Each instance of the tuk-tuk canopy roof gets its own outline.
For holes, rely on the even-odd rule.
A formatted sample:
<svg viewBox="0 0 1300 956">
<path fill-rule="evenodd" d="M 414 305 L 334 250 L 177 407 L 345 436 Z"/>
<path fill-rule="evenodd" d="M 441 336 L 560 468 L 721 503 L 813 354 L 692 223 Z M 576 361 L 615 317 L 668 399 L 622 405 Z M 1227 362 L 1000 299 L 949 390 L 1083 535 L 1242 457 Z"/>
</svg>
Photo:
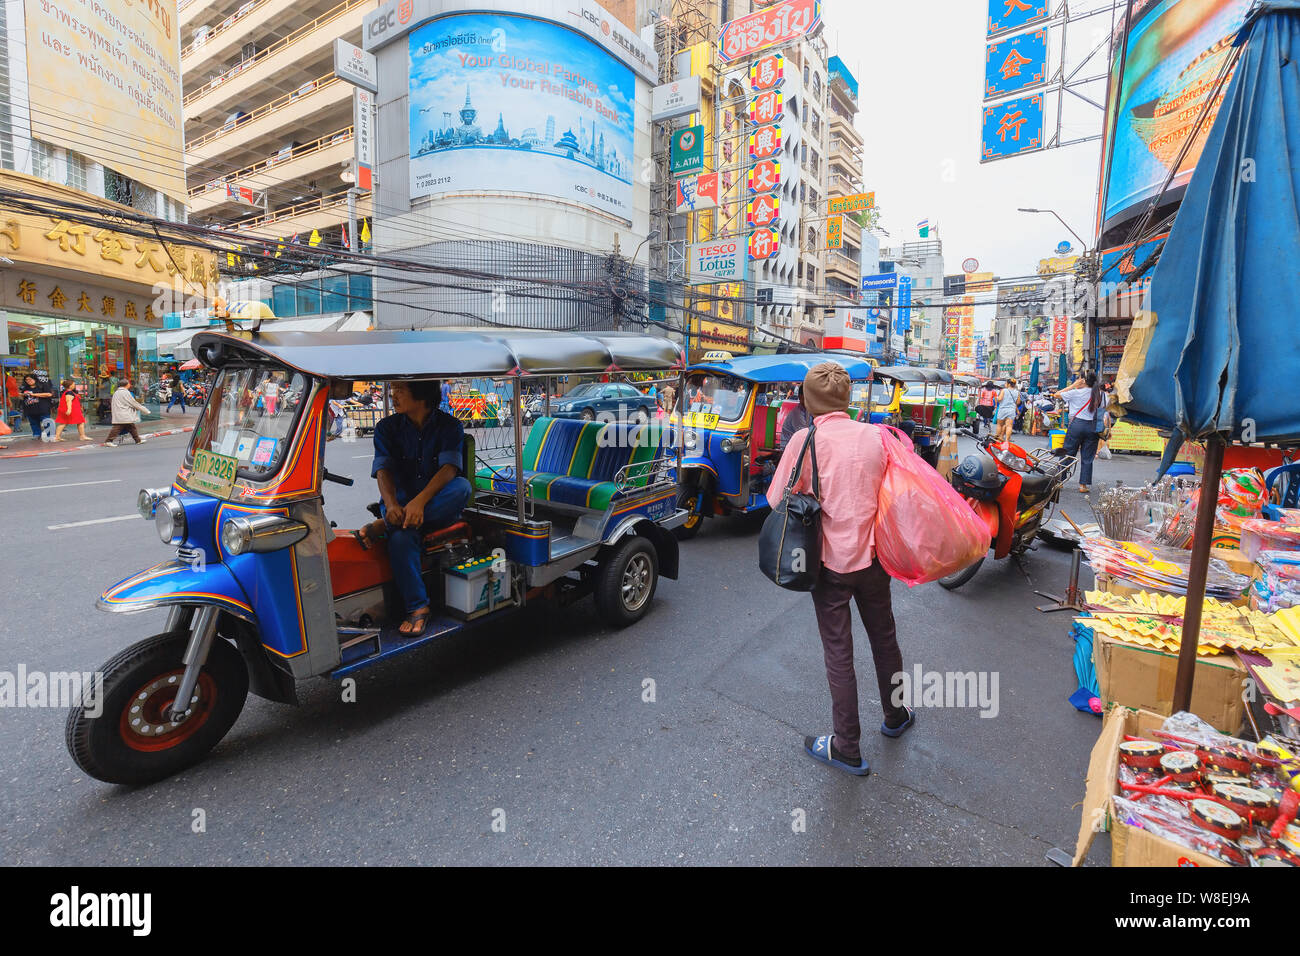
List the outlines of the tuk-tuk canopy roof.
<svg viewBox="0 0 1300 956">
<path fill-rule="evenodd" d="M 229 365 L 277 363 L 317 377 L 372 380 L 454 377 L 502 377 L 553 374 L 596 374 L 614 371 L 651 371 L 680 369 L 684 364 L 679 345 L 663 338 L 635 333 L 581 333 L 515 330 L 492 332 L 438 330 L 313 333 L 309 332 L 199 332 L 192 338 L 192 351 L 206 365 L 219 369 Z"/>
<path fill-rule="evenodd" d="M 800 353 L 792 354 L 744 356 L 725 361 L 692 365 L 690 370 L 711 373 L 731 375 L 747 381 L 762 384 L 789 383 L 801 383 L 810 369 L 825 362 L 834 362 L 844 367 L 853 381 L 868 381 L 872 372 L 872 367 L 866 360 L 830 353 Z"/>
<path fill-rule="evenodd" d="M 968 374 L 952 374 L 952 381 L 958 386 L 976 387 L 980 386 L 984 380 L 980 377 Z"/>
<path fill-rule="evenodd" d="M 954 381 L 952 373 L 942 370 L 908 366 L 893 366 L 895 367 L 877 368 L 874 373 L 877 378 L 889 379 L 909 384 L 913 383 L 948 384 Z"/>
</svg>

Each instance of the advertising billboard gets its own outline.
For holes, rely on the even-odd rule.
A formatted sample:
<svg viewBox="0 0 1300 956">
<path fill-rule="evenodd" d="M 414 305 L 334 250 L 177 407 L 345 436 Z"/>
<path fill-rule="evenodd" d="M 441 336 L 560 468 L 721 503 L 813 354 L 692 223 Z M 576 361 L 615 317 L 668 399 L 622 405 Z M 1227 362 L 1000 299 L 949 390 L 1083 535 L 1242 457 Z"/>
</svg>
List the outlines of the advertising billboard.
<svg viewBox="0 0 1300 956">
<path fill-rule="evenodd" d="M 448 192 L 525 192 L 561 199 L 628 219 L 632 216 L 635 77 L 633 71 L 590 40 L 558 24 L 516 16 L 474 13 L 445 16 L 414 29 L 408 37 L 410 194 L 413 199 Z"/>
<path fill-rule="evenodd" d="M 811 34 L 821 23 L 821 0 L 787 0 L 723 24 L 719 39 L 719 57 L 724 63 L 742 59 L 767 48 L 789 42 Z"/>
<path fill-rule="evenodd" d="M 1243 22 L 1251 0 L 1138 0 L 1134 5 L 1126 42 L 1119 42 L 1111 77 L 1103 158 L 1103 185 L 1099 232 L 1104 232 L 1140 214 L 1145 204 L 1157 196 L 1208 103 L 1206 117 L 1161 202 L 1181 199 L 1202 151 L 1227 83 L 1219 88 L 1218 98 L 1211 103 L 1221 70 L 1232 52 L 1232 41 Z"/>
<path fill-rule="evenodd" d="M 179 25 L 176 0 L 151 0 L 147 3 L 106 4 L 94 3 L 65 4 L 32 0 L 25 6 L 26 52 L 32 105 L 30 119 L 33 136 L 45 143 L 71 149 L 166 194 L 180 203 L 188 203 L 184 157 Z M 69 91 L 75 91 L 76 108 L 61 112 L 49 106 Z"/>
<path fill-rule="evenodd" d="M 740 281 L 745 278 L 748 260 L 746 247 L 740 239 L 724 239 L 690 245 L 689 251 L 689 284 L 693 285 Z"/>
</svg>

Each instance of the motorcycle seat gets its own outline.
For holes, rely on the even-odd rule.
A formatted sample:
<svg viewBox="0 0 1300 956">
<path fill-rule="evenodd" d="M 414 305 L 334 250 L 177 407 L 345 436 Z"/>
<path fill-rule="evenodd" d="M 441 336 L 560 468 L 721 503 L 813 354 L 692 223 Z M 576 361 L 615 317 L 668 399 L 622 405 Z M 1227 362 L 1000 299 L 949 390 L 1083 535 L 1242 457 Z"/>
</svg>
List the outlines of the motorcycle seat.
<svg viewBox="0 0 1300 956">
<path fill-rule="evenodd" d="M 1056 488 L 1056 484 L 1051 476 L 1033 472 L 1022 474 L 1022 481 L 1019 496 L 1019 503 L 1021 507 L 1025 507 L 1035 505 L 1050 497 Z"/>
</svg>

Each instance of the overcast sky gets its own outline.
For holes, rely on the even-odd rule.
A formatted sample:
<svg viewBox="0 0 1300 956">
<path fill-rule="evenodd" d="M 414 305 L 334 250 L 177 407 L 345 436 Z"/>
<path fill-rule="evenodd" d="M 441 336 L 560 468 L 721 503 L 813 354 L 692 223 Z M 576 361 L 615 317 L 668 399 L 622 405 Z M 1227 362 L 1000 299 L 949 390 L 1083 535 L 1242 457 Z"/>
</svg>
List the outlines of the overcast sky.
<svg viewBox="0 0 1300 956">
<path fill-rule="evenodd" d="M 858 127 L 864 137 L 864 179 L 882 211 L 882 225 L 890 234 L 884 245 L 917 240 L 916 222 L 927 218 L 939 227 L 948 272 L 957 272 L 966 256 L 978 258 L 982 270 L 1008 277 L 1034 273 L 1038 260 L 1051 255 L 1062 239 L 1078 244 L 1053 216 L 1019 213 L 1018 207 L 1054 209 L 1085 239 L 1091 240 L 1094 224 L 1100 143 L 1096 141 L 985 164 L 979 162 L 987 9 L 985 0 L 825 0 L 824 14 L 830 51 L 839 54 L 860 83 Z M 1072 68 L 1109 30 L 1109 15 L 1071 27 L 1068 60 Z M 1085 103 L 1067 100 L 1064 140 L 1101 132 L 1102 113 Z M 1084 75 L 1104 74 L 1104 55 L 1093 59 Z M 1086 90 L 1099 103 L 1105 95 L 1105 83 L 1095 83 Z M 1048 98 L 1049 136 L 1055 121 L 1055 95 Z M 1053 31 L 1050 46 L 1059 51 L 1059 33 Z"/>
</svg>

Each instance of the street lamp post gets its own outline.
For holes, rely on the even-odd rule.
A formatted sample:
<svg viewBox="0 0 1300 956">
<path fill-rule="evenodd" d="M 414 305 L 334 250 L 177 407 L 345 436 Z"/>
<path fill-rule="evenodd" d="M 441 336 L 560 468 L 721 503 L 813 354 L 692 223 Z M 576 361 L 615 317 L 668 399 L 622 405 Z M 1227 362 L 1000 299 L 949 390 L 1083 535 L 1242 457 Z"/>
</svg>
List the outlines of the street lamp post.
<svg viewBox="0 0 1300 956">
<path fill-rule="evenodd" d="M 1080 244 L 1083 251 L 1083 256 L 1085 264 L 1089 261 L 1089 245 L 1055 210 L 1027 208 L 1022 207 L 1017 211 L 1033 214 L 1052 214 Z M 1084 354 L 1086 359 L 1088 347 L 1092 334 L 1090 315 L 1082 316 L 1084 324 Z M 1072 324 L 1074 317 L 1074 308 L 1072 303 L 1069 317 Z M 1094 303 L 1096 300 L 1096 289 L 1090 297 Z M 1069 331 L 1072 341 L 1073 335 L 1072 327 Z M 1101 371 L 1100 366 L 1096 370 L 1100 377 Z"/>
</svg>

